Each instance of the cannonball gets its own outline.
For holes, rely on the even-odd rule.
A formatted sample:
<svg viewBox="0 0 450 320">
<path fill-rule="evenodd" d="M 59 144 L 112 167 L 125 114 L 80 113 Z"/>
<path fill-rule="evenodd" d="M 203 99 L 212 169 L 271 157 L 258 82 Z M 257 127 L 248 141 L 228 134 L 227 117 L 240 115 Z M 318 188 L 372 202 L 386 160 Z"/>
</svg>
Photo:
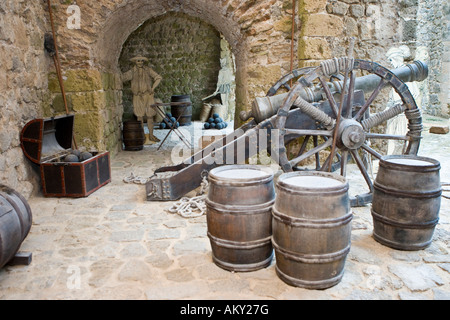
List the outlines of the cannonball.
<svg viewBox="0 0 450 320">
<path fill-rule="evenodd" d="M 171 122 L 174 123 L 176 122 L 176 118 L 174 117 L 170 117 Z"/>
<path fill-rule="evenodd" d="M 171 113 L 166 113 L 166 115 L 169 119 L 173 116 L 172 115 Z"/>
<path fill-rule="evenodd" d="M 92 153 L 88 152 L 82 152 L 80 156 L 80 160 L 83 161 L 84 161 L 92 157 L 93 156 Z"/>
<path fill-rule="evenodd" d="M 79 150 L 73 150 L 72 149 L 71 154 L 78 156 L 76 157 L 80 157 L 81 153 L 81 151 Z"/>
<path fill-rule="evenodd" d="M 160 124 L 160 128 L 163 129 L 167 128 L 165 127 L 167 126 L 165 122 L 161 122 Z"/>
<path fill-rule="evenodd" d="M 80 161 L 77 155 L 73 154 L 69 154 L 64 158 L 64 162 L 80 162 Z"/>
<path fill-rule="evenodd" d="M 213 122 L 214 123 L 210 123 L 210 128 L 212 129 L 216 128 L 216 124 Z"/>
<path fill-rule="evenodd" d="M 217 123 L 216 126 L 216 128 L 220 130 L 224 128 L 223 127 L 222 123 Z"/>
<path fill-rule="evenodd" d="M 214 123 L 215 119 L 214 121 L 214 118 L 209 118 L 208 121 L 210 123 Z"/>
<path fill-rule="evenodd" d="M 221 122 L 221 118 L 219 117 L 220 118 L 215 118 L 215 120 L 214 120 L 216 124 Z"/>
<path fill-rule="evenodd" d="M 210 123 L 206 122 L 205 124 L 204 122 L 204 129 L 209 129 L 210 127 Z"/>
<path fill-rule="evenodd" d="M 218 118 L 221 116 L 217 113 L 214 113 L 213 116 L 213 118 Z"/>
</svg>

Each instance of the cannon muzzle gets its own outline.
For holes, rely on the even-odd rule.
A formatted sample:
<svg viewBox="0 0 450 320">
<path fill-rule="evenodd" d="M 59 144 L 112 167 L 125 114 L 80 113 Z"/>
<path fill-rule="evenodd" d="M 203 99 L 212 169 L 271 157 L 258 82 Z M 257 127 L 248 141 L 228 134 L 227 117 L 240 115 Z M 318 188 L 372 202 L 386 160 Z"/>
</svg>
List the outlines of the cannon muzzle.
<svg viewBox="0 0 450 320">
<path fill-rule="evenodd" d="M 257 123 L 269 118 L 277 113 L 278 109 L 282 106 L 289 93 L 284 93 L 268 97 L 259 97 L 254 100 L 251 111 L 249 112 L 242 111 L 240 114 L 240 120 L 245 121 L 253 117 Z M 428 68 L 426 63 L 419 61 L 415 61 L 412 63 L 389 71 L 404 82 L 424 81 L 428 76 Z M 373 91 L 378 85 L 380 81 L 380 77 L 376 74 L 371 74 L 356 78 L 354 90 L 361 90 L 365 92 Z M 304 100 L 311 103 L 323 100 L 324 92 L 322 88 L 316 89 L 313 87 L 305 87 L 300 92 L 300 97 Z M 343 81 L 337 80 L 336 81 L 332 81 L 327 84 L 333 94 L 340 93 L 343 88 Z M 354 60 L 363 63 L 363 60 Z"/>
</svg>

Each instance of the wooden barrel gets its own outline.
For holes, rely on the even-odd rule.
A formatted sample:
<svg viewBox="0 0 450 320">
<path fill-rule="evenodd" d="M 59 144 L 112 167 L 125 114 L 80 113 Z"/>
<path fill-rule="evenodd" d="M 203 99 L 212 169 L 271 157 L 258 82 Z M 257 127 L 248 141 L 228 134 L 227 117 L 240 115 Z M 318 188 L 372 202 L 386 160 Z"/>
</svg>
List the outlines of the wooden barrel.
<svg viewBox="0 0 450 320">
<path fill-rule="evenodd" d="M 272 228 L 271 223 L 271 208 L 275 198 L 275 194 L 272 171 L 266 167 L 247 165 L 229 165 L 216 168 L 209 172 L 209 191 L 206 199 L 208 236 L 211 244 L 214 263 L 225 270 L 245 272 L 257 270 L 266 267 L 272 262 L 273 250 L 271 243 Z"/>
<path fill-rule="evenodd" d="M 142 150 L 145 142 L 145 135 L 142 123 L 143 122 L 130 120 L 123 123 L 123 132 L 122 130 L 123 137 L 124 149 L 128 151 L 137 151 Z"/>
<path fill-rule="evenodd" d="M 371 211 L 374 225 L 373 236 L 375 240 L 389 247 L 402 250 L 418 250 L 428 247 L 431 243 L 435 227 L 438 222 L 442 189 L 439 176 L 440 164 L 437 160 L 411 155 L 384 156 L 380 161 L 378 172 L 374 184 L 374 190 Z"/>
<path fill-rule="evenodd" d="M 171 110 L 172 116 L 176 118 L 177 120 L 180 115 L 179 121 L 178 121 L 181 127 L 182 126 L 190 125 L 192 120 L 192 106 L 191 102 L 190 97 L 189 95 L 172 95 L 171 98 L 171 102 L 186 102 L 190 104 L 188 105 L 173 105 L 171 106 Z"/>
<path fill-rule="evenodd" d="M 346 257 L 350 249 L 351 237 L 351 224 L 352 216 L 348 193 L 349 186 L 345 178 L 331 173 L 319 172 L 294 172 L 282 174 L 278 179 L 276 186 L 277 198 L 272 209 L 273 219 L 272 223 L 273 229 L 272 241 L 276 257 L 276 271 L 279 278 L 290 285 L 311 289 L 324 289 L 338 284 L 343 275 Z"/>
<path fill-rule="evenodd" d="M 27 202 L 21 194 L 6 186 L 0 184 L 0 268 L 6 265 L 15 255 L 31 229 L 32 221 L 32 212 Z"/>
</svg>

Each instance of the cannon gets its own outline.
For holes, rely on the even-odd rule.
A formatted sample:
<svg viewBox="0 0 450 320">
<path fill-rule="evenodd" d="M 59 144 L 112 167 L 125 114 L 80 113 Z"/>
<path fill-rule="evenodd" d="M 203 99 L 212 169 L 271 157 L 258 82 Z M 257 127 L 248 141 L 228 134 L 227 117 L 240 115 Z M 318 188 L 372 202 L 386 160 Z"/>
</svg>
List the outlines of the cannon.
<svg viewBox="0 0 450 320">
<path fill-rule="evenodd" d="M 391 71 L 375 62 L 347 57 L 342 57 L 323 61 L 319 66 L 296 69 L 283 77 L 270 88 L 265 97 L 255 99 L 250 112 L 241 112 L 240 119 L 247 122 L 230 134 L 195 153 L 178 165 L 158 168 L 146 184 L 147 201 L 167 201 L 176 200 L 200 186 L 203 178 L 214 167 L 227 164 L 240 164 L 261 151 L 266 150 L 285 172 L 300 170 L 335 171 L 340 170 L 341 176 L 346 176 L 349 161 L 354 160 L 367 185 L 367 191 L 351 197 L 351 206 L 361 206 L 371 202 L 373 189 L 373 185 L 368 166 L 370 158 L 380 159 L 384 154 L 377 146 L 381 142 L 390 140 L 403 142 L 402 154 L 417 154 L 421 140 L 422 122 L 421 113 L 406 83 L 425 80 L 428 75 L 428 69 L 425 63 L 418 61 Z M 407 120 L 407 133 L 394 135 L 377 131 L 379 127 L 398 116 L 405 116 Z M 398 95 L 400 103 L 386 107 L 386 97 L 392 91 Z M 287 151 L 289 144 L 294 141 L 298 141 L 299 149 L 294 155 Z M 172 172 L 171 177 L 157 177 L 160 172 Z M 305 162 L 314 164 L 303 166 Z"/>
</svg>

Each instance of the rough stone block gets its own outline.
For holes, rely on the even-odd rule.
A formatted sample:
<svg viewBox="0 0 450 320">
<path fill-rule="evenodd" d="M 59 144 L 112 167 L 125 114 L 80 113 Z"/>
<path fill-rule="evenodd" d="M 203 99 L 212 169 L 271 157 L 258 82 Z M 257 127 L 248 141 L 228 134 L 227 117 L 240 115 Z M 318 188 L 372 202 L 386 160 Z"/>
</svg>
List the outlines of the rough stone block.
<svg viewBox="0 0 450 320">
<path fill-rule="evenodd" d="M 73 110 L 77 112 L 86 112 L 100 110 L 104 109 L 106 106 L 106 94 L 102 91 L 95 92 L 79 93 L 71 95 L 71 102 Z"/>
<path fill-rule="evenodd" d="M 79 145 L 83 146 L 87 148 L 93 148 L 99 150 L 104 150 L 103 140 L 104 138 L 104 131 L 103 120 L 99 113 L 91 112 L 87 114 L 77 114 L 75 118 L 74 125 L 74 135 Z"/>
<path fill-rule="evenodd" d="M 314 59 L 323 60 L 331 58 L 331 51 L 328 43 L 325 39 L 321 38 L 304 37 L 300 46 L 299 47 L 299 59 Z"/>
<path fill-rule="evenodd" d="M 337 36 L 342 35 L 344 28 L 343 20 L 339 17 L 327 14 L 319 13 L 317 14 L 311 14 L 306 21 L 304 33 L 305 36 Z"/>
<path fill-rule="evenodd" d="M 92 69 L 80 69 L 76 70 L 70 70 L 66 71 L 65 76 L 68 79 L 64 81 L 65 85 L 65 90 L 68 92 L 81 92 L 101 90 L 103 89 L 103 84 L 101 75 L 99 71 Z"/>
<path fill-rule="evenodd" d="M 325 10 L 327 4 L 327 0 L 305 0 L 304 3 L 304 9 L 307 11 L 311 13 L 315 13 L 320 12 Z"/>
<path fill-rule="evenodd" d="M 429 132 L 431 133 L 438 134 L 445 134 L 449 133 L 449 126 L 439 125 L 434 125 L 430 128 Z"/>
</svg>

